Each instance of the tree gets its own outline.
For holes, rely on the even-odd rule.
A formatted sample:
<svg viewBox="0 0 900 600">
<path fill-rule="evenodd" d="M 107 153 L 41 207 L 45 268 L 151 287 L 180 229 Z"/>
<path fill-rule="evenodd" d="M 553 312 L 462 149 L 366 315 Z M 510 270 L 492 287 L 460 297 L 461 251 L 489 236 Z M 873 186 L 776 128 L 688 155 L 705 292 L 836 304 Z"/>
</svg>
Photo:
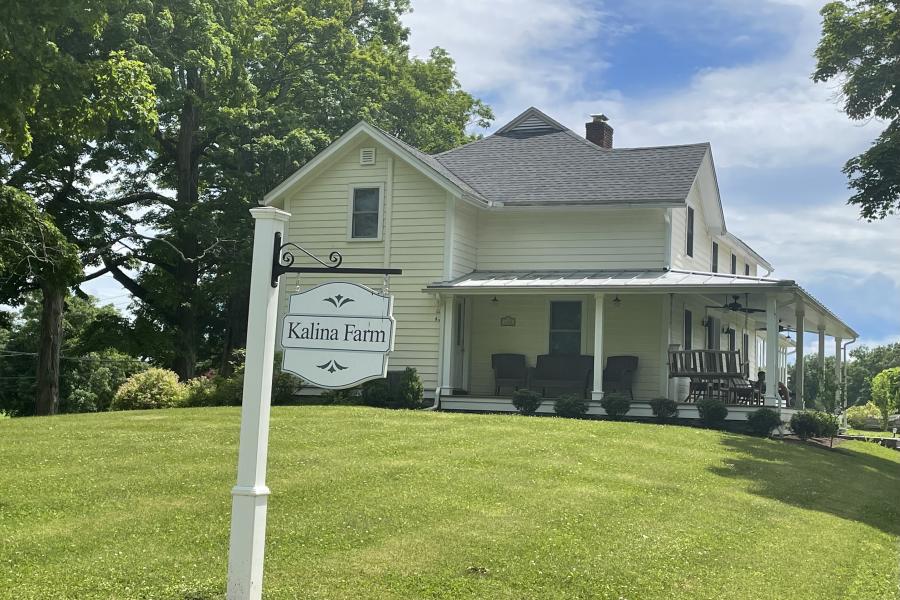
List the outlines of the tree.
<svg viewBox="0 0 900 600">
<path fill-rule="evenodd" d="M 894 0 L 860 0 L 852 2 L 831 2 L 822 7 L 823 35 L 816 50 L 817 66 L 812 78 L 818 82 L 840 78 L 845 113 L 854 120 L 875 118 L 890 121 L 885 129 L 866 152 L 849 160 L 843 168 L 855 193 L 848 202 L 859 207 L 862 216 L 869 220 L 882 219 L 900 208 L 900 132 L 900 70 L 896 67 L 900 59 L 900 9 Z"/>
<path fill-rule="evenodd" d="M 102 274 L 103 270 L 84 276 L 83 268 L 98 264 L 101 254 L 109 251 L 135 224 L 124 210 L 142 201 L 146 193 L 111 198 L 91 182 L 94 176 L 108 173 L 111 164 L 126 157 L 137 129 L 155 122 L 153 90 L 144 64 L 128 56 L 110 41 L 107 24 L 120 9 L 121 0 L 90 0 L 85 3 L 40 3 L 20 1 L 10 2 L 0 32 L 0 90 L 0 148 L 0 177 L 8 189 L 23 190 L 33 197 L 42 222 L 52 223 L 66 250 L 77 258 L 77 269 L 68 263 L 48 276 L 36 274 L 22 279 L 23 289 L 41 289 L 44 308 L 42 322 L 37 394 L 37 414 L 54 414 L 59 400 L 59 354 L 66 289 Z"/>
<path fill-rule="evenodd" d="M 804 395 L 808 407 L 814 407 L 825 412 L 834 413 L 840 404 L 834 370 L 834 356 L 826 356 L 824 370 L 820 368 L 817 355 L 806 355 L 804 359 Z M 790 387 L 796 390 L 796 364 L 789 366 L 788 371 Z"/>
<path fill-rule="evenodd" d="M 882 429 L 887 429 L 890 415 L 896 412 L 900 409 L 900 366 L 882 371 L 875 376 L 872 381 L 872 398 L 874 403 L 878 408 L 881 414 L 882 422 Z"/>
<path fill-rule="evenodd" d="M 136 276 L 127 273 L 110 253 L 103 259 L 112 276 L 139 300 L 138 326 L 158 331 L 166 338 L 165 357 L 182 378 L 193 378 L 198 362 L 209 356 L 214 341 L 224 347 L 222 362 L 227 365 L 228 349 L 242 345 L 247 301 L 250 225 L 248 211 L 267 192 L 363 117 L 395 134 L 433 150 L 446 149 L 467 139 L 466 126 L 473 121 L 483 122 L 491 116 L 488 107 L 461 90 L 448 55 L 436 50 L 428 60 L 411 59 L 400 15 L 409 8 L 406 0 L 266 0 L 252 3 L 208 0 L 188 3 L 162 0 L 130 4 L 121 25 L 127 53 L 148 64 L 158 96 L 159 123 L 146 142 L 151 151 L 144 174 L 167 192 L 153 202 L 142 223 L 155 232 L 153 239 L 132 238 L 130 255 L 141 268 Z"/>
<path fill-rule="evenodd" d="M 849 355 L 850 359 L 846 366 L 846 381 L 848 405 L 864 405 L 872 399 L 872 379 L 881 371 L 894 367 L 900 367 L 900 342 L 888 345 L 872 347 L 861 346 L 850 351 Z"/>
</svg>

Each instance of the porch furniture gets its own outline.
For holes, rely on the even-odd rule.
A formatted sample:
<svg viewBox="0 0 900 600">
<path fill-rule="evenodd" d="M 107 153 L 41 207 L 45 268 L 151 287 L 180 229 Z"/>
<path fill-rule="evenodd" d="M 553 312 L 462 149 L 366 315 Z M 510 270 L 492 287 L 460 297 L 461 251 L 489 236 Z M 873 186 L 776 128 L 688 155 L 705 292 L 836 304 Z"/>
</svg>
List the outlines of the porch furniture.
<svg viewBox="0 0 900 600">
<path fill-rule="evenodd" d="M 684 401 L 690 403 L 703 398 L 718 398 L 727 404 L 748 405 L 763 405 L 763 397 L 759 384 L 755 385 L 744 377 L 744 366 L 740 359 L 740 351 L 700 350 L 676 351 L 669 351 L 670 378 L 684 377 L 690 380 L 689 391 Z"/>
<path fill-rule="evenodd" d="M 528 371 L 525 354 L 499 353 L 491 355 L 491 361 L 495 382 L 495 392 L 499 397 L 501 387 L 512 387 L 516 390 L 527 386 L 527 381 Z"/>
<path fill-rule="evenodd" d="M 632 402 L 634 398 L 632 389 L 634 376 L 638 365 L 638 357 L 634 356 L 611 356 L 607 359 L 606 366 L 603 372 L 603 386 L 604 392 L 627 392 Z"/>
<path fill-rule="evenodd" d="M 529 386 L 534 389 L 540 389 L 545 397 L 547 388 L 562 389 L 575 389 L 582 393 L 586 399 L 592 384 L 593 366 L 593 356 L 585 355 L 549 354 L 538 356 L 535 367 L 531 370 Z"/>
</svg>

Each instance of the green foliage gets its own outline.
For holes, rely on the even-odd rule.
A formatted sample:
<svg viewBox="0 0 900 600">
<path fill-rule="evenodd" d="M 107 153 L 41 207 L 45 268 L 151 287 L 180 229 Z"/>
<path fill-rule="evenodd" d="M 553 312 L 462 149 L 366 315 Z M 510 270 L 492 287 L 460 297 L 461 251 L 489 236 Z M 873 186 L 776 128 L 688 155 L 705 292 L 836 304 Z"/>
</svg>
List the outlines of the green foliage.
<svg viewBox="0 0 900 600">
<path fill-rule="evenodd" d="M 817 423 L 817 437 L 823 437 L 832 438 L 838 434 L 840 427 L 840 421 L 836 415 L 822 411 L 816 411 L 815 416 Z"/>
<path fill-rule="evenodd" d="M 424 393 L 424 388 L 415 368 L 407 367 L 404 371 L 399 380 L 397 390 L 393 400 L 389 405 L 392 408 L 413 409 L 422 408 Z"/>
<path fill-rule="evenodd" d="M 751 433 L 758 436 L 767 437 L 776 428 L 781 426 L 782 422 L 778 412 L 768 407 L 762 407 L 750 413 L 747 417 L 748 427 Z"/>
<path fill-rule="evenodd" d="M 666 397 L 659 397 L 650 400 L 651 409 L 655 417 L 660 420 L 663 421 L 676 417 L 678 412 L 678 404 L 677 402 Z"/>
<path fill-rule="evenodd" d="M 147 365 L 130 356 L 113 349 L 108 349 L 97 352 L 92 352 L 75 361 L 70 361 L 61 380 L 61 393 L 60 412 L 66 413 L 75 412 L 96 412 L 109 410 L 118 389 L 133 375 L 148 369 Z"/>
<path fill-rule="evenodd" d="M 709 427 L 718 428 L 724 426 L 728 413 L 728 408 L 722 401 L 714 398 L 703 398 L 697 402 L 697 407 L 700 419 L 702 423 Z"/>
<path fill-rule="evenodd" d="M 871 347 L 863 346 L 852 349 L 849 353 L 850 359 L 846 365 L 847 381 L 847 396 L 849 405 L 860 404 L 865 404 L 871 400 L 871 383 L 875 375 L 886 369 L 894 367 L 900 367 L 900 343 L 895 343 L 882 346 Z"/>
<path fill-rule="evenodd" d="M 387 408 L 393 401 L 394 396 L 388 378 L 369 380 L 363 384 L 360 389 L 360 404 L 367 406 L 379 408 Z"/>
<path fill-rule="evenodd" d="M 351 388 L 347 389 L 325 390 L 319 396 L 319 403 L 327 405 L 356 405 L 360 403 L 360 388 Z"/>
<path fill-rule="evenodd" d="M 562 417 L 573 418 L 583 418 L 586 414 L 588 410 L 588 402 L 581 396 L 573 394 L 569 394 L 558 397 L 554 404 L 554 410 L 556 414 Z"/>
<path fill-rule="evenodd" d="M 894 367 L 880 372 L 872 379 L 872 397 L 873 403 L 878 407 L 881 418 L 882 431 L 887 429 L 890 416 L 900 410 L 900 367 Z"/>
<path fill-rule="evenodd" d="M 43 284 L 64 285 L 78 277 L 82 272 L 77 247 L 67 241 L 50 216 L 41 212 L 33 198 L 25 192 L 0 184 L 0 303 L 21 303 L 25 298 L 26 292 Z"/>
<path fill-rule="evenodd" d="M 820 426 L 820 422 L 814 411 L 800 411 L 793 414 L 790 420 L 790 427 L 794 434 L 803 440 L 819 436 Z"/>
<path fill-rule="evenodd" d="M 157 368 L 151 368 L 132 376 L 116 391 L 111 406 L 111 410 L 134 410 L 168 408 L 180 405 L 184 397 L 184 387 L 178 380 L 177 374 L 169 370 Z"/>
<path fill-rule="evenodd" d="M 830 2 L 822 8 L 823 32 L 816 52 L 817 66 L 813 76 L 815 82 L 836 79 L 839 83 L 845 111 L 850 118 L 857 120 L 879 119 L 888 121 L 888 125 L 875 142 L 866 152 L 848 161 L 843 170 L 850 178 L 850 185 L 855 191 L 849 202 L 858 206 L 863 217 L 870 220 L 883 218 L 900 208 L 900 173 L 896 158 L 900 153 L 900 101 L 896 91 L 900 86 L 900 71 L 895 67 L 900 59 L 900 11 L 897 4 L 888 0 L 864 0 L 857 2 Z"/>
<path fill-rule="evenodd" d="M 617 419 L 621 418 L 627 414 L 631 407 L 631 402 L 628 394 L 617 392 L 604 395 L 600 402 L 602 407 L 606 412 L 607 416 L 612 419 Z"/>
<path fill-rule="evenodd" d="M 871 401 L 863 405 L 852 406 L 846 410 L 846 415 L 848 423 L 851 427 L 858 429 L 867 429 L 871 420 L 877 422 L 881 420 L 881 413 L 877 405 Z"/>
<path fill-rule="evenodd" d="M 235 353 L 231 373 L 226 375 L 210 371 L 206 374 L 187 381 L 183 405 L 192 407 L 209 406 L 238 406 L 242 405 L 245 364 L 245 353 L 241 351 Z M 293 403 L 295 394 L 300 388 L 300 381 L 293 375 L 281 370 L 281 355 L 277 352 L 274 365 L 271 394 L 271 405 L 280 405 Z"/>
<path fill-rule="evenodd" d="M 521 415 L 533 415 L 536 413 L 543 401 L 541 394 L 535 391 L 524 389 L 515 390 L 512 396 L 512 404 Z"/>
</svg>

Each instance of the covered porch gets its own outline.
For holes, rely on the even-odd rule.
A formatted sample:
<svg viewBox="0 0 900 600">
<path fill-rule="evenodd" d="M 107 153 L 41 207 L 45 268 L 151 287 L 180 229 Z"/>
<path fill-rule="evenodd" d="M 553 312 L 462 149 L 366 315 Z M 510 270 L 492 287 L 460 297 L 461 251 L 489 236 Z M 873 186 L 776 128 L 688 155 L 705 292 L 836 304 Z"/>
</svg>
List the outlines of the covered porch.
<svg viewBox="0 0 900 600">
<path fill-rule="evenodd" d="M 787 363 L 794 344 L 787 334 L 813 327 L 823 341 L 830 334 L 838 344 L 856 334 L 792 281 L 731 275 L 665 270 L 587 272 L 583 271 L 475 272 L 453 281 L 435 283 L 425 290 L 434 294 L 442 322 L 440 384 L 436 392 L 441 409 L 498 412 L 514 411 L 510 398 L 516 388 L 534 389 L 549 399 L 569 392 L 589 398 L 589 415 L 604 415 L 599 402 L 605 393 L 622 392 L 632 396 L 631 417 L 652 417 L 649 400 L 663 396 L 680 402 L 680 418 L 696 418 L 696 380 L 673 363 L 673 353 L 714 350 L 730 357 L 732 376 L 755 386 L 761 370 L 765 379 L 776 382 L 755 394 L 719 394 L 730 407 L 730 418 L 742 420 L 761 405 L 784 409 L 783 417 L 804 404 L 802 384 L 779 396 L 779 382 L 787 389 Z M 498 373 L 498 357 L 519 366 L 511 373 Z M 802 359 L 803 334 L 797 333 L 797 355 Z M 553 413 L 553 401 L 545 401 L 539 412 Z M 718 383 L 709 387 L 709 391 L 725 389 Z"/>
</svg>

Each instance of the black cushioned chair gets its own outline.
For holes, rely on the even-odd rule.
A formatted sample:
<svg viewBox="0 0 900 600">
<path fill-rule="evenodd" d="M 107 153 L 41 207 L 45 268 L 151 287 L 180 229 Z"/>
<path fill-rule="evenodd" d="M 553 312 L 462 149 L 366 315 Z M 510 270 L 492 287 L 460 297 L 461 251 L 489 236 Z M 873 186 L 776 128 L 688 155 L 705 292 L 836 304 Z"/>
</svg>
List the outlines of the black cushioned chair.
<svg viewBox="0 0 900 600">
<path fill-rule="evenodd" d="M 593 356 L 585 355 L 550 354 L 537 356 L 536 366 L 532 371 L 529 386 L 534 389 L 540 389 L 545 397 L 547 388 L 566 389 L 575 389 L 582 393 L 586 399 L 592 383 L 593 365 Z"/>
<path fill-rule="evenodd" d="M 492 368 L 494 372 L 495 386 L 495 392 L 499 397 L 501 387 L 511 387 L 515 390 L 526 387 L 528 372 L 525 355 L 519 354 L 501 353 L 491 355 Z"/>
<path fill-rule="evenodd" d="M 603 384 L 604 392 L 614 393 L 619 392 L 627 392 L 633 402 L 633 395 L 632 388 L 634 375 L 638 365 L 638 357 L 632 356 L 610 356 L 607 360 L 606 367 L 603 372 Z"/>
</svg>

